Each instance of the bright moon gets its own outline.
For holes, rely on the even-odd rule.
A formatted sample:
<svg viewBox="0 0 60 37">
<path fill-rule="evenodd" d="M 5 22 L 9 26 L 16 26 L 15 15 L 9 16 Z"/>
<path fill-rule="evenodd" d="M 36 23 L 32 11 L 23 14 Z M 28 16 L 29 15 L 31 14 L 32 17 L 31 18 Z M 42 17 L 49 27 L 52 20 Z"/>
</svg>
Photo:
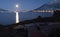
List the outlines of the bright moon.
<svg viewBox="0 0 60 37">
<path fill-rule="evenodd" d="M 17 9 L 19 6 L 17 3 L 16 5 Z"/>
</svg>

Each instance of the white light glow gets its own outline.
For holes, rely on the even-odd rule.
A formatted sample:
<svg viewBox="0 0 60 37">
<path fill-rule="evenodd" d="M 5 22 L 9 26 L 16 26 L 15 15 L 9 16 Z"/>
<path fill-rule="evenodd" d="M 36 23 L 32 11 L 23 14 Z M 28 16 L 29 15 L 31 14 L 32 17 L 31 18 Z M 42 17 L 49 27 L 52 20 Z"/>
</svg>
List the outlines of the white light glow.
<svg viewBox="0 0 60 37">
<path fill-rule="evenodd" d="M 16 23 L 19 23 L 19 16 L 17 11 L 16 14 Z"/>
<path fill-rule="evenodd" d="M 18 6 L 20 5 L 16 4 L 16 8 L 20 7 Z"/>
</svg>

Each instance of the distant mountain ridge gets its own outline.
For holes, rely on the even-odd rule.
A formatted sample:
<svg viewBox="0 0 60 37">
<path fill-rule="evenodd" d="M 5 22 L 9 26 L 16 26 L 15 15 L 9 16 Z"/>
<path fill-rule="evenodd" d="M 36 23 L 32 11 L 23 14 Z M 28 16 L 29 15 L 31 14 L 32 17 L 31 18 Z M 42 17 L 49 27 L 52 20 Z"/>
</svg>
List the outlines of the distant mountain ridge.
<svg viewBox="0 0 60 37">
<path fill-rule="evenodd" d="M 7 10 L 0 8 L 0 11 L 9 11 Z"/>
<path fill-rule="evenodd" d="M 60 3 L 54 3 L 52 4 L 45 4 L 40 7 L 39 7 L 36 9 L 34 10 L 55 10 L 60 9 Z"/>
</svg>

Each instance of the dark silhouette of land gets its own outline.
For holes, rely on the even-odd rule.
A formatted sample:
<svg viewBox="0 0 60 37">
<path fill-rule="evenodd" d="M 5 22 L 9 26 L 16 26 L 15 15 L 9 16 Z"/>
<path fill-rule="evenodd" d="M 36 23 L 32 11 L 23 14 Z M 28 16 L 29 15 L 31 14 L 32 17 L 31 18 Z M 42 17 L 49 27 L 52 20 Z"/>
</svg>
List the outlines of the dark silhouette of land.
<svg viewBox="0 0 60 37">
<path fill-rule="evenodd" d="M 36 33 L 31 32 L 35 35 L 31 35 L 31 37 L 35 36 L 34 37 L 40 36 L 38 37 L 56 37 L 60 36 L 60 32 L 59 34 L 60 30 L 60 24 L 58 25 L 52 25 L 52 27 L 57 26 L 57 27 L 51 29 L 51 30 L 48 34 L 48 36 L 41 32 L 41 28 L 39 27 L 44 26 L 48 26 L 48 24 L 46 23 L 52 22 L 53 23 L 58 22 L 56 23 L 60 23 L 60 11 L 59 10 L 55 10 L 53 16 L 49 17 L 45 17 L 43 18 L 40 16 L 37 17 L 37 18 L 29 20 L 22 21 L 16 24 L 6 25 L 5 26 L 0 24 L 0 37 L 28 37 L 28 30 L 30 30 L 26 28 L 26 29 L 23 27 L 21 27 L 27 25 L 25 24 L 29 24 L 33 23 L 35 24 L 37 28 L 37 31 L 40 31 Z M 41 23 L 42 23 L 42 22 L 46 24 L 43 25 L 39 24 L 39 26 L 37 26 L 38 25 L 34 23 Z M 37 34 L 37 35 L 36 36 L 36 34 Z M 39 35 L 38 36 L 38 34 L 39 34 Z"/>
</svg>

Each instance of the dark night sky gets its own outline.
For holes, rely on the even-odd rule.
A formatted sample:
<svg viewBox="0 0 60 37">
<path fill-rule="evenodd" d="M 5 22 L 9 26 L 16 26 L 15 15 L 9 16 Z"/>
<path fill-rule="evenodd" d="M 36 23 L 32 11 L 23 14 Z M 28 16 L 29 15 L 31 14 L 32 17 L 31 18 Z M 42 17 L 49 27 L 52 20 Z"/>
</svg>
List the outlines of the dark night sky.
<svg viewBox="0 0 60 37">
<path fill-rule="evenodd" d="M 0 8 L 1 8 L 14 11 L 15 9 L 15 4 L 18 3 L 19 5 L 19 10 L 30 10 L 35 9 L 39 7 L 45 3 L 49 2 L 50 1 L 52 0 L 0 0 Z"/>
</svg>

